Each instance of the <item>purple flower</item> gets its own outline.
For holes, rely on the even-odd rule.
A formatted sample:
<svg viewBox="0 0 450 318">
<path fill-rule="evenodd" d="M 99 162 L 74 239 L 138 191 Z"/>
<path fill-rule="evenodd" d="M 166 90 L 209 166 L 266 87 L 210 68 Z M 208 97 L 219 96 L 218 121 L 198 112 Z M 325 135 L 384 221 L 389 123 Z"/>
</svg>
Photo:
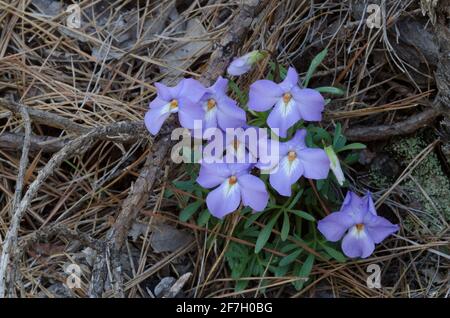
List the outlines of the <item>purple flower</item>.
<svg viewBox="0 0 450 318">
<path fill-rule="evenodd" d="M 239 208 L 241 200 L 244 206 L 249 206 L 256 211 L 260 211 L 264 210 L 268 202 L 268 194 L 264 182 L 257 177 L 250 174 L 251 164 L 237 164 L 215 163 L 213 164 L 202 164 L 197 181 L 203 188 L 211 188 L 218 187 L 208 194 L 206 200 L 207 206 L 210 212 L 216 217 L 221 218 Z"/>
<path fill-rule="evenodd" d="M 246 114 L 244 110 L 239 107 L 235 101 L 226 95 L 228 84 L 228 80 L 221 77 L 219 77 L 215 83 L 215 84 L 208 88 L 208 92 L 201 98 L 201 103 L 205 112 L 203 128 L 207 129 L 208 128 L 218 127 L 224 130 L 227 128 L 233 128 L 242 127 L 246 122 Z"/>
<path fill-rule="evenodd" d="M 398 231 L 399 227 L 391 223 L 386 219 L 377 215 L 373 201 L 369 192 L 362 198 L 350 191 L 348 191 L 340 211 L 332 213 L 318 222 L 318 228 L 328 241 L 334 242 L 340 240 L 343 236 L 342 247 L 343 252 L 348 256 L 354 258 L 359 257 L 366 258 L 372 254 L 375 248 L 375 244 L 380 243 L 388 236 Z"/>
<path fill-rule="evenodd" d="M 301 119 L 308 121 L 320 121 L 322 118 L 322 113 L 325 103 L 324 99 L 320 93 L 315 90 L 307 88 L 300 88 L 298 85 L 298 74 L 294 68 L 290 67 L 285 78 L 281 83 L 277 84 L 269 80 L 258 80 L 250 86 L 249 99 L 248 105 L 250 110 L 261 111 L 267 111 L 275 105 L 267 120 L 269 128 L 279 128 L 280 136 L 284 138 L 287 136 L 287 130 Z"/>
<path fill-rule="evenodd" d="M 235 163 L 256 163 L 258 154 L 260 137 L 262 128 L 254 127 L 245 125 L 245 127 L 233 128 L 228 128 L 224 131 L 218 129 L 213 131 L 213 135 L 206 134 L 206 138 L 210 141 L 204 148 L 204 158 L 206 163 L 218 162 Z"/>
<path fill-rule="evenodd" d="M 156 135 L 159 131 L 165 120 L 169 117 L 171 113 L 178 113 L 179 120 L 182 127 L 190 129 L 194 129 L 194 120 L 202 120 L 204 116 L 204 112 L 199 103 L 200 100 L 207 91 L 200 82 L 190 78 L 181 80 L 175 87 L 169 87 L 160 83 L 154 83 L 157 90 L 157 96 L 149 105 L 149 109 L 146 114 L 144 120 L 146 127 L 152 135 Z"/>
<path fill-rule="evenodd" d="M 255 50 L 233 60 L 232 62 L 227 69 L 228 74 L 236 76 L 238 76 L 248 72 L 254 64 L 263 58 L 264 58 L 265 54 L 264 53 L 257 50 Z"/>
<path fill-rule="evenodd" d="M 308 148 L 305 144 L 306 129 L 302 129 L 297 131 L 291 140 L 279 144 L 279 160 L 277 165 L 269 168 L 271 170 L 270 174 L 269 181 L 273 188 L 280 194 L 284 196 L 291 196 L 291 186 L 303 176 L 307 178 L 319 180 L 327 178 L 330 164 L 328 157 L 323 149 L 315 148 Z M 264 169 L 263 166 L 258 165 L 259 168 Z"/>
</svg>

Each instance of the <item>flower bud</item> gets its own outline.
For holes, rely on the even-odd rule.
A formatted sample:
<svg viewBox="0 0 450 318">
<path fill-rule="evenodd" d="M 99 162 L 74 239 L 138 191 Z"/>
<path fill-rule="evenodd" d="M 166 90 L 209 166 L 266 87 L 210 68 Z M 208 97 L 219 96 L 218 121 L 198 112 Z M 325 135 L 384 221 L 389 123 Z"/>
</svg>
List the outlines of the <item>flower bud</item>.
<svg viewBox="0 0 450 318">
<path fill-rule="evenodd" d="M 341 185 L 342 186 L 345 180 L 345 179 L 340 163 L 339 159 L 334 151 L 332 146 L 327 146 L 326 148 L 325 146 L 325 151 L 330 161 L 330 167 L 336 178 L 340 186 Z"/>
<path fill-rule="evenodd" d="M 263 59 L 266 55 L 266 52 L 256 50 L 253 51 L 248 53 L 244 55 L 233 60 L 231 64 L 229 66 L 227 70 L 228 74 L 236 76 L 238 76 L 248 72 L 254 64 L 258 62 Z"/>
</svg>

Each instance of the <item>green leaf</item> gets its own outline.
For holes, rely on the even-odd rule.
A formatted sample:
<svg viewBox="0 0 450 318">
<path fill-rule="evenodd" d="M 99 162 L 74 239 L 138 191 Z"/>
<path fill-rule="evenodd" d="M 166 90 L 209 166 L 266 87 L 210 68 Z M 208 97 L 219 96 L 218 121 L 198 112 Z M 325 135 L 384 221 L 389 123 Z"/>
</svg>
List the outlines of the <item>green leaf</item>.
<svg viewBox="0 0 450 318">
<path fill-rule="evenodd" d="M 173 183 L 176 188 L 182 190 L 189 192 L 193 192 L 195 188 L 195 182 L 194 180 L 191 180 L 187 181 L 174 181 Z"/>
<path fill-rule="evenodd" d="M 228 84 L 229 84 L 230 89 L 237 95 L 240 105 L 246 105 L 247 103 L 247 98 L 245 94 L 243 93 L 239 87 L 234 81 L 230 80 L 229 80 Z"/>
<path fill-rule="evenodd" d="M 345 163 L 349 165 L 350 165 L 357 162 L 359 159 L 359 153 L 350 153 L 344 160 Z"/>
<path fill-rule="evenodd" d="M 307 87 L 311 78 L 314 73 L 316 69 L 322 62 L 326 56 L 329 50 L 325 49 L 324 50 L 320 52 L 317 56 L 315 56 L 310 65 L 305 77 L 303 84 L 304 87 Z"/>
<path fill-rule="evenodd" d="M 164 198 L 168 199 L 172 197 L 174 194 L 174 192 L 172 190 L 168 189 L 166 189 L 164 193 Z"/>
<path fill-rule="evenodd" d="M 289 216 L 288 213 L 284 212 L 283 223 L 281 231 L 281 240 L 284 241 L 286 240 L 289 234 L 290 226 Z"/>
<path fill-rule="evenodd" d="M 253 222 L 257 220 L 263 213 L 256 213 L 249 216 L 244 225 L 244 228 L 247 228 L 253 224 Z"/>
<path fill-rule="evenodd" d="M 336 151 L 336 152 L 340 152 L 348 150 L 359 150 L 367 148 L 365 147 L 367 146 L 361 143 L 353 143 L 351 144 L 345 145 L 345 146 Z"/>
<path fill-rule="evenodd" d="M 320 179 L 322 180 L 317 180 L 316 182 L 317 190 L 320 192 L 324 186 L 327 181 L 327 179 Z"/>
<path fill-rule="evenodd" d="M 205 226 L 208 222 L 211 216 L 211 215 L 208 209 L 204 209 L 200 214 L 197 220 L 197 224 L 200 226 Z"/>
<path fill-rule="evenodd" d="M 336 135 L 333 137 L 336 138 L 342 134 L 342 127 L 341 123 L 337 123 L 335 129 L 334 135 Z M 335 141 L 337 139 L 333 140 Z"/>
<path fill-rule="evenodd" d="M 326 93 L 336 95 L 344 95 L 345 93 L 342 89 L 335 87 L 325 86 L 327 87 L 322 87 L 316 88 L 314 89 L 321 93 Z"/>
<path fill-rule="evenodd" d="M 280 260 L 279 265 L 280 266 L 282 267 L 292 263 L 303 251 L 303 249 L 299 249 L 284 257 Z"/>
<path fill-rule="evenodd" d="M 342 128 L 340 123 L 337 123 L 336 126 L 333 139 L 333 147 L 334 149 L 338 149 L 342 148 L 345 144 L 346 143 L 346 139 L 345 136 L 342 135 Z"/>
<path fill-rule="evenodd" d="M 326 252 L 326 253 L 339 262 L 343 263 L 346 261 L 346 257 L 340 252 L 329 246 L 323 243 L 320 243 L 320 244 Z"/>
<path fill-rule="evenodd" d="M 273 272 L 276 277 L 281 277 L 286 276 L 286 274 L 288 271 L 290 267 L 291 266 L 279 266 L 275 268 L 274 267 Z"/>
<path fill-rule="evenodd" d="M 288 210 L 293 208 L 294 206 L 299 200 L 303 192 L 303 189 L 300 189 L 299 191 L 292 200 L 289 204 L 287 208 Z"/>
<path fill-rule="evenodd" d="M 295 210 L 289 209 L 288 211 L 295 214 L 296 215 L 300 217 L 309 221 L 315 221 L 315 218 L 313 216 L 306 212 L 299 210 Z"/>
<path fill-rule="evenodd" d="M 258 236 L 255 246 L 255 253 L 259 253 L 263 248 L 266 244 L 271 234 L 271 232 L 280 214 L 276 214 L 269 222 L 261 231 Z"/>
<path fill-rule="evenodd" d="M 308 277 L 310 274 L 314 263 L 315 257 L 313 254 L 309 254 L 307 258 L 303 264 L 299 274 L 301 274 L 298 276 Z"/>
<path fill-rule="evenodd" d="M 314 262 L 315 258 L 313 254 L 310 254 L 302 265 L 299 271 L 298 272 L 297 276 L 307 278 L 310 274 L 313 267 Z M 298 290 L 302 289 L 306 281 L 304 280 L 299 280 L 294 283 L 295 288 Z"/>
<path fill-rule="evenodd" d="M 282 253 L 286 253 L 291 251 L 299 247 L 298 246 L 298 245 L 294 243 L 290 243 L 286 245 L 281 248 L 280 250 Z"/>
<path fill-rule="evenodd" d="M 279 73 L 279 77 L 282 81 L 286 76 L 287 72 L 287 69 L 283 66 L 279 64 L 272 61 L 270 62 L 269 63 L 270 71 L 267 77 L 268 80 L 272 80 L 273 81 L 275 77 L 275 72 L 277 69 L 278 68 Z"/>
<path fill-rule="evenodd" d="M 321 146 L 322 145 L 322 141 L 325 141 L 326 144 L 331 144 L 332 140 L 330 134 L 324 129 L 320 127 L 312 126 L 311 126 L 307 129 L 310 131 L 314 134 L 313 139 L 314 142 Z"/>
<path fill-rule="evenodd" d="M 192 216 L 198 209 L 202 204 L 204 202 L 200 201 L 196 201 L 186 206 L 181 212 L 179 216 L 180 221 L 185 222 L 191 218 Z"/>
</svg>

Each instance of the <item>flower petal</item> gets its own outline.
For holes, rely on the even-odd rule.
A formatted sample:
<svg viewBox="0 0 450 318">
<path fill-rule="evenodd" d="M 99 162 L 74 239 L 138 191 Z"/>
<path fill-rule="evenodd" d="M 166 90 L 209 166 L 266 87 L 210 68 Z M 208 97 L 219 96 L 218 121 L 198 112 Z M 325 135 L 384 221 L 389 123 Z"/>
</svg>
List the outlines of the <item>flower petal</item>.
<svg viewBox="0 0 450 318">
<path fill-rule="evenodd" d="M 161 83 L 154 83 L 155 89 L 156 87 L 158 97 L 166 101 L 166 103 L 171 101 L 172 99 L 177 98 L 178 98 L 179 91 L 183 84 L 181 80 L 177 85 L 173 87 L 169 87 Z"/>
<path fill-rule="evenodd" d="M 199 173 L 199 175 L 196 181 L 204 188 L 211 188 L 216 186 L 220 184 L 231 175 L 231 173 L 228 168 L 228 165 L 223 163 L 213 163 L 209 164 L 202 164 Z"/>
<path fill-rule="evenodd" d="M 318 222 L 318 229 L 328 241 L 335 242 L 341 239 L 347 230 L 354 225 L 353 220 L 351 216 L 345 213 L 341 212 L 333 212 Z"/>
<path fill-rule="evenodd" d="M 209 88 L 210 92 L 211 90 L 213 94 L 217 94 L 219 93 L 226 94 L 226 93 L 228 89 L 228 80 L 224 78 L 221 76 L 219 76 L 215 83 L 210 87 Z"/>
<path fill-rule="evenodd" d="M 282 144 L 286 145 L 287 149 L 291 150 L 295 150 L 294 149 L 298 152 L 301 150 L 306 148 L 305 139 L 307 133 L 306 129 L 301 129 L 297 130 L 294 136 L 288 141 Z"/>
<path fill-rule="evenodd" d="M 227 69 L 227 73 L 234 76 L 238 76 L 243 74 L 249 71 L 252 67 L 251 63 L 248 63 L 248 59 L 249 57 L 247 53 L 246 55 L 237 58 L 233 60 L 230 64 Z"/>
<path fill-rule="evenodd" d="M 226 146 L 225 153 L 226 151 L 225 157 L 225 161 L 230 164 L 245 164 L 256 163 L 257 160 L 253 154 L 249 152 L 245 144 L 241 142 L 239 144 L 237 148 L 234 146 L 233 141 Z"/>
<path fill-rule="evenodd" d="M 399 226 L 391 223 L 391 222 L 383 217 L 378 216 L 368 213 L 364 221 L 367 232 L 375 243 L 381 243 L 385 238 L 399 230 Z"/>
<path fill-rule="evenodd" d="M 275 168 L 279 164 L 280 158 L 286 156 L 288 151 L 286 151 L 283 153 L 280 152 L 280 144 L 278 140 L 273 140 L 268 138 L 266 134 L 259 134 L 258 145 L 258 149 L 257 153 L 258 161 L 256 167 L 261 170 L 271 170 Z"/>
<path fill-rule="evenodd" d="M 204 122 L 204 124 L 203 129 L 214 128 L 216 128 L 218 125 L 218 111 L 217 107 L 215 107 L 211 109 L 205 111 Z"/>
<path fill-rule="evenodd" d="M 207 195 L 206 202 L 208 208 L 212 215 L 218 218 L 222 218 L 226 215 L 236 210 L 239 206 L 241 199 L 240 187 L 238 183 L 230 185 L 227 178 L 219 187 L 212 191 Z"/>
<path fill-rule="evenodd" d="M 257 111 L 265 111 L 269 109 L 276 104 L 281 97 L 283 93 L 282 89 L 275 83 L 269 80 L 259 80 L 250 85 L 249 98 L 248 105 L 249 109 Z"/>
<path fill-rule="evenodd" d="M 150 108 L 146 113 L 144 118 L 144 122 L 147 129 L 152 135 L 156 135 L 158 133 L 162 126 L 165 120 L 169 117 L 170 113 L 170 106 L 169 104 L 165 104 Z"/>
<path fill-rule="evenodd" d="M 251 168 L 252 168 L 252 164 L 246 163 L 229 163 L 228 166 L 228 168 L 232 175 L 239 176 L 246 174 L 248 174 Z"/>
<path fill-rule="evenodd" d="M 340 211 L 346 213 L 347 213 L 352 216 L 355 224 L 359 223 L 363 223 L 364 218 L 368 212 L 367 207 L 363 199 L 353 192 L 352 191 L 348 191 L 345 198 L 341 208 Z"/>
<path fill-rule="evenodd" d="M 312 179 L 318 180 L 327 178 L 330 168 L 330 163 L 328 157 L 323 149 L 315 148 L 307 148 L 298 152 L 298 157 L 302 164 L 304 169 L 304 173 L 305 177 Z"/>
<path fill-rule="evenodd" d="M 313 89 L 306 88 L 302 89 L 294 87 L 292 91 L 293 96 L 298 105 L 301 118 L 307 121 L 320 121 L 322 118 L 322 112 L 324 109 L 325 101 L 320 93 Z"/>
<path fill-rule="evenodd" d="M 345 236 L 342 242 L 342 249 L 345 255 L 349 256 L 347 257 L 358 258 L 356 257 L 366 258 L 372 254 L 375 248 L 375 245 L 372 239 L 368 234 L 365 229 L 359 230 L 354 225 Z"/>
<path fill-rule="evenodd" d="M 238 106 L 236 102 L 227 96 L 221 96 L 217 101 L 217 107 L 218 111 L 217 115 L 218 123 L 219 127 L 224 130 L 227 128 L 236 128 L 243 127 L 246 122 L 246 114 L 244 110 Z"/>
<path fill-rule="evenodd" d="M 193 103 L 188 99 L 184 98 L 179 98 L 178 114 L 180 123 L 182 127 L 190 129 L 194 129 L 194 123 L 196 120 L 203 121 L 204 115 L 204 111 L 201 106 Z"/>
<path fill-rule="evenodd" d="M 287 196 L 291 196 L 291 185 L 298 181 L 304 172 L 303 167 L 300 162 L 297 158 L 291 161 L 287 157 L 283 157 L 280 162 L 275 172 L 270 174 L 269 181 L 272 186 L 280 195 Z"/>
<path fill-rule="evenodd" d="M 295 88 L 298 84 L 298 74 L 296 70 L 292 67 L 289 67 L 285 78 L 282 82 L 278 84 L 285 93 L 291 91 L 294 86 Z"/>
<path fill-rule="evenodd" d="M 194 79 L 190 78 L 187 78 L 182 80 L 182 85 L 180 89 L 179 96 L 179 98 L 183 97 L 188 99 L 193 103 L 195 104 L 199 102 L 202 97 L 208 92 L 206 88 L 198 81 Z"/>
<path fill-rule="evenodd" d="M 267 123 L 270 128 L 279 128 L 279 136 L 284 138 L 287 137 L 287 130 L 300 120 L 300 114 L 297 107 L 296 102 L 292 99 L 286 104 L 281 97 L 276 104 L 274 108 L 268 116 Z"/>
<path fill-rule="evenodd" d="M 373 215 L 377 215 L 376 209 L 371 195 L 370 191 L 367 191 L 366 195 L 363 198 L 364 201 L 366 202 L 368 211 Z"/>
<path fill-rule="evenodd" d="M 246 174 L 238 177 L 238 182 L 241 187 L 242 201 L 245 206 L 250 206 L 254 210 L 259 212 L 264 210 L 267 205 L 269 197 L 266 187 L 263 181 L 257 177 L 249 174 Z"/>
</svg>

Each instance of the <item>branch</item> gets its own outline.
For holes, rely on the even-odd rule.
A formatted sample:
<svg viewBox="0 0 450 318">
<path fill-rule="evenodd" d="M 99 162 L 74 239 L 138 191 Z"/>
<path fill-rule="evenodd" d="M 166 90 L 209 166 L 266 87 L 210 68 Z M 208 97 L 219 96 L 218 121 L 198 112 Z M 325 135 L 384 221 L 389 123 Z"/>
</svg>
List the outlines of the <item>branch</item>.
<svg viewBox="0 0 450 318">
<path fill-rule="evenodd" d="M 22 216 L 20 211 L 17 206 L 22 196 L 24 178 L 28 164 L 28 157 L 31 141 L 31 123 L 29 115 L 26 108 L 20 106 L 20 112 L 23 118 L 25 129 L 25 137 L 24 137 L 22 154 L 20 159 L 19 168 L 13 200 L 11 207 L 12 220 L 4 242 L 0 262 L 0 298 L 4 298 L 6 290 L 6 281 L 7 269 L 10 257 L 16 249 L 18 232 Z M 10 275 L 11 278 L 14 275 Z"/>
<path fill-rule="evenodd" d="M 369 127 L 356 127 L 345 130 L 345 136 L 350 140 L 365 141 L 363 142 L 387 139 L 396 136 L 411 134 L 417 130 L 428 125 L 436 119 L 442 112 L 437 106 L 432 108 L 429 108 L 422 112 L 411 116 L 407 119 L 403 121 L 392 124 Z"/>
<path fill-rule="evenodd" d="M 97 259 L 93 269 L 88 293 L 91 298 L 101 297 L 105 288 L 105 284 L 108 273 L 112 272 L 113 276 L 112 284 L 115 290 L 115 296 L 119 297 L 123 297 L 123 285 L 121 273 L 121 267 L 120 256 L 123 245 L 127 237 L 129 229 L 146 203 L 151 193 L 155 181 L 161 178 L 162 172 L 161 168 L 166 161 L 171 147 L 170 135 L 168 133 L 155 143 L 150 151 L 145 163 L 135 183 L 131 186 L 130 193 L 121 206 L 121 211 L 113 226 L 107 233 L 105 243 L 105 249 Z M 108 264 L 113 267 L 108 269 Z"/>
<path fill-rule="evenodd" d="M 30 135 L 30 151 L 32 152 L 41 151 L 45 153 L 54 153 L 58 151 L 66 145 L 71 140 L 67 138 L 60 138 L 48 136 Z M 15 133 L 5 132 L 0 135 L 0 148 L 16 150 L 19 150 L 23 148 L 25 135 L 20 133 Z"/>
<path fill-rule="evenodd" d="M 36 109 L 10 100 L 0 99 L 0 106 L 9 110 L 15 113 L 19 113 L 21 108 L 25 108 L 33 121 L 48 126 L 57 128 L 80 135 L 89 133 L 92 129 L 91 127 L 87 127 L 74 122 L 71 120 L 66 118 L 49 112 Z M 100 139 L 118 142 L 132 142 L 141 137 L 149 136 L 146 129 L 145 129 L 143 121 L 122 121 L 122 132 L 112 130 L 110 134 L 98 137 Z M 18 138 L 9 136 L 2 139 L 6 141 L 11 140 L 10 147 L 18 148 L 20 144 L 19 140 L 20 136 Z M 43 144 L 42 148 L 46 150 L 56 149 L 58 147 L 47 147 Z M 38 138 L 34 144 L 35 148 L 39 146 Z M 125 126 L 129 126 L 129 129 L 125 129 Z M 2 140 L 0 138 L 0 146 Z M 51 138 L 49 137 L 41 137 L 44 138 Z M 0 137 L 2 138 L 3 134 Z"/>
<path fill-rule="evenodd" d="M 0 106 L 1 106 L 15 113 L 19 113 L 22 108 L 26 107 L 30 117 L 32 118 L 34 122 L 40 123 L 49 126 L 73 132 L 80 134 L 84 134 L 88 132 L 90 128 L 76 123 L 71 120 L 61 116 L 44 111 L 35 109 L 13 101 L 5 99 L 0 99 Z"/>
</svg>

